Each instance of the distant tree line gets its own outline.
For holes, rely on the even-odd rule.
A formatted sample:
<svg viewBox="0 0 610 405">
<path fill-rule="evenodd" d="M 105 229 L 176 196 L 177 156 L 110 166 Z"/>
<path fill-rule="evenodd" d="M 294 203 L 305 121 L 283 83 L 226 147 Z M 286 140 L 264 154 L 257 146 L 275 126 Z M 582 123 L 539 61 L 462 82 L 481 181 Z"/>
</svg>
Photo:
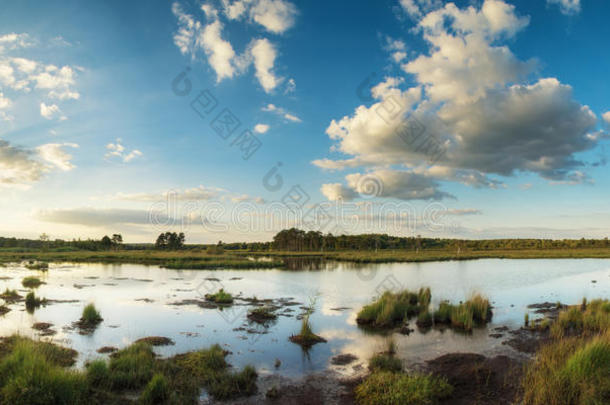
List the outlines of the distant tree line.
<svg viewBox="0 0 610 405">
<path fill-rule="evenodd" d="M 587 239 L 583 238 L 578 240 L 570 239 L 557 240 L 545 239 L 511 239 L 469 240 L 414 237 L 400 237 L 383 234 L 340 235 L 324 234 L 314 231 L 305 231 L 294 228 L 281 231 L 274 236 L 271 248 L 275 250 L 302 251 L 349 250 L 407 249 L 411 250 L 426 249 L 460 249 L 483 250 L 512 249 L 563 249 L 586 248 L 605 248 L 610 247 L 608 238 L 600 239 Z M 230 248 L 225 244 L 225 249 Z"/>
<path fill-rule="evenodd" d="M 610 248 L 609 238 L 599 239 L 565 239 L 561 240 L 541 239 L 507 239 L 473 240 L 415 237 L 401 237 L 384 234 L 341 235 L 325 234 L 314 231 L 305 231 L 292 228 L 278 232 L 271 242 L 247 242 L 225 243 L 219 242 L 215 245 L 185 245 L 185 233 L 166 232 L 159 235 L 154 244 L 123 244 L 123 237 L 119 234 L 107 235 L 98 240 L 92 239 L 74 239 L 70 241 L 59 239 L 51 240 L 48 235 L 42 234 L 39 239 L 27 239 L 0 237 L 0 249 L 35 250 L 39 249 L 60 251 L 81 250 L 95 251 L 124 249 L 129 250 L 152 249 L 169 250 L 206 248 L 213 246 L 210 251 L 226 251 L 239 250 L 262 251 L 276 250 L 297 251 L 365 250 L 392 249 L 405 249 L 409 250 L 430 249 L 483 250 L 520 249 L 568 249 L 591 248 Z"/>
<path fill-rule="evenodd" d="M 0 237 L 0 248 L 24 250 L 31 249 L 39 249 L 60 251 L 81 250 L 95 251 L 108 250 L 116 250 L 124 248 L 123 243 L 123 239 L 121 234 L 113 234 L 112 237 L 105 236 L 98 240 L 92 239 L 80 240 L 82 239 L 75 239 L 68 241 L 61 239 L 51 240 L 49 236 L 43 233 L 38 239 L 27 239 Z M 125 246 L 125 248 L 131 249 L 133 246 Z"/>
</svg>

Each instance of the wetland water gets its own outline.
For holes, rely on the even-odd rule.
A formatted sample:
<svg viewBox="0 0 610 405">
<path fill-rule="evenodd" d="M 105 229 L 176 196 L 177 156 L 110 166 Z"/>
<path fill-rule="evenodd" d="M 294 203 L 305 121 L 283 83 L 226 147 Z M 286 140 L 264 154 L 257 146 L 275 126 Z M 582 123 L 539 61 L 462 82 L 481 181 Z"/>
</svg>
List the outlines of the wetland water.
<svg viewBox="0 0 610 405">
<path fill-rule="evenodd" d="M 36 295 L 50 300 L 77 301 L 51 304 L 28 313 L 23 302 L 8 304 L 11 311 L 0 318 L 0 337 L 15 333 L 38 338 L 40 333 L 31 328 L 35 322 L 52 322 L 56 335 L 40 337 L 79 350 L 79 366 L 88 360 L 104 356 L 95 351 L 103 346 L 123 347 L 142 337 L 163 336 L 171 338 L 176 345 L 156 348 L 157 353 L 164 356 L 198 349 L 218 343 L 231 352 L 228 361 L 238 367 L 252 363 L 262 374 L 274 373 L 293 378 L 332 367 L 340 372 L 352 373 L 374 353 L 383 350 L 385 337 L 368 333 L 358 327 L 355 320 L 358 310 L 384 289 L 431 287 L 433 305 L 444 299 L 459 302 L 475 291 L 488 295 L 494 307 L 493 321 L 486 328 L 478 329 L 469 335 L 451 331 L 430 330 L 426 333 L 419 332 L 413 319 L 410 326 L 416 331 L 407 336 L 395 333 L 399 356 L 408 364 L 416 364 L 448 352 L 509 353 L 513 350 L 502 343 L 508 336 L 493 338 L 489 336 L 497 326 L 520 327 L 529 304 L 547 301 L 574 304 L 584 298 L 610 297 L 610 259 L 517 260 L 487 259 L 473 261 L 379 264 L 322 263 L 317 266 L 303 265 L 304 271 L 268 270 L 222 270 L 212 271 L 190 270 L 178 271 L 143 265 L 51 264 L 47 272 L 26 269 L 19 264 L 0 268 L 0 292 L 9 287 L 24 296 L 28 291 L 20 285 L 25 276 L 37 276 L 46 282 L 36 290 Z M 235 305 L 226 309 L 203 308 L 186 300 L 203 300 L 206 293 L 215 292 L 222 287 L 235 296 L 271 299 L 280 306 L 277 320 L 266 328 L 249 323 L 246 316 L 251 306 L 247 301 L 237 300 Z M 298 332 L 300 325 L 298 316 L 313 297 L 317 297 L 311 321 L 315 332 L 329 341 L 313 346 L 306 355 L 299 346 L 288 341 L 289 336 Z M 69 326 L 80 317 L 83 307 L 93 301 L 105 320 L 92 335 L 82 335 Z M 338 368 L 330 365 L 330 358 L 341 353 L 352 353 L 360 359 L 349 366 Z M 281 360 L 281 366 L 276 369 L 274 363 L 276 358 Z"/>
</svg>

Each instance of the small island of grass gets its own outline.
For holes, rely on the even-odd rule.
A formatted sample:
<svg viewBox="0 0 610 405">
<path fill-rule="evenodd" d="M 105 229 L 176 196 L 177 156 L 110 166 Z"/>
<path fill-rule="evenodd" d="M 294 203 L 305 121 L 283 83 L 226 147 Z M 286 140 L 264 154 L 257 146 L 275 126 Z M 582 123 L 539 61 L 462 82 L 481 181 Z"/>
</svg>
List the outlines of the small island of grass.
<svg viewBox="0 0 610 405">
<path fill-rule="evenodd" d="M 40 279 L 36 277 L 28 276 L 23 279 L 22 282 L 23 287 L 28 288 L 37 288 L 41 285 L 45 283 L 40 280 Z"/>
<path fill-rule="evenodd" d="M 205 297 L 206 300 L 217 304 L 232 304 L 233 302 L 233 298 L 231 294 L 226 292 L 221 288 L 217 293 L 211 294 L 206 294 Z"/>
</svg>

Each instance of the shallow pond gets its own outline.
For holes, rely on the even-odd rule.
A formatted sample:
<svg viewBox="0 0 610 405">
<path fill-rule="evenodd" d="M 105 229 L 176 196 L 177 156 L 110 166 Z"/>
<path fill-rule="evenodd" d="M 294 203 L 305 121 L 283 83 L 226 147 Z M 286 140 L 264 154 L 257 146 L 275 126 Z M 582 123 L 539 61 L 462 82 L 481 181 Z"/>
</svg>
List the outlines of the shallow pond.
<svg viewBox="0 0 610 405">
<path fill-rule="evenodd" d="M 493 328 L 504 324 L 514 329 L 521 324 L 528 304 L 546 301 L 576 303 L 583 298 L 610 297 L 610 260 L 599 259 L 525 260 L 486 259 L 471 261 L 361 265 L 346 263 L 324 263 L 319 266 L 305 265 L 306 271 L 261 270 L 179 271 L 139 265 L 51 264 L 48 272 L 34 271 L 14 264 L 0 269 L 0 292 L 6 288 L 17 289 L 23 296 L 28 291 L 20 285 L 24 276 L 38 276 L 46 283 L 35 290 L 38 296 L 53 300 L 77 301 L 51 304 L 28 314 L 23 302 L 8 305 L 13 310 L 0 318 L 0 337 L 16 333 L 37 338 L 39 333 L 31 328 L 35 322 L 50 322 L 57 334 L 45 338 L 80 351 L 79 363 L 102 356 L 95 351 L 103 346 L 124 347 L 137 339 L 148 336 L 164 336 L 172 339 L 176 345 L 156 348 L 160 355 L 171 355 L 219 343 L 232 353 L 227 360 L 237 367 L 252 363 L 260 372 L 296 376 L 329 368 L 331 359 L 335 354 L 348 353 L 357 355 L 360 361 L 339 370 L 348 373 L 384 346 L 385 337 L 360 330 L 355 321 L 358 310 L 385 289 L 431 287 L 433 305 L 446 298 L 457 303 L 476 291 L 487 295 L 494 304 L 493 322 L 469 335 L 448 330 L 420 333 L 412 322 L 415 332 L 408 336 L 395 334 L 399 355 L 408 363 L 416 363 L 450 352 L 508 353 L 512 350 L 498 339 L 489 336 Z M 205 308 L 194 305 L 171 305 L 186 300 L 202 300 L 205 294 L 222 288 L 236 296 L 289 301 L 279 311 L 279 319 L 267 328 L 248 323 L 247 312 L 251 307 L 244 301 L 224 310 Z M 311 319 L 314 330 L 329 342 L 318 344 L 306 353 L 287 339 L 301 328 L 297 317 L 314 297 L 316 310 Z M 80 335 L 70 324 L 79 319 L 83 306 L 93 301 L 105 320 L 92 335 Z M 281 360 L 281 366 L 276 370 L 274 363 L 276 358 Z"/>
</svg>

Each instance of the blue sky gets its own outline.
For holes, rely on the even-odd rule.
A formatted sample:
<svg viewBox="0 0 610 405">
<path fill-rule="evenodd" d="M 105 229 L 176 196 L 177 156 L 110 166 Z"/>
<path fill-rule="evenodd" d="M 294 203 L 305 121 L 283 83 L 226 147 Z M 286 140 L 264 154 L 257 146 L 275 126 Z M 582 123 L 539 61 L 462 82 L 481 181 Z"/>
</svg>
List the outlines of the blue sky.
<svg viewBox="0 0 610 405">
<path fill-rule="evenodd" d="M 300 2 L 283 0 L 100 2 L 14 2 L 4 5 L 0 20 L 0 234 L 30 237 L 46 232 L 55 238 L 94 237 L 121 231 L 127 241 L 150 241 L 161 229 L 183 230 L 191 242 L 266 240 L 283 226 L 299 225 L 302 212 L 334 212 L 333 220 L 307 226 L 325 232 L 385 232 L 393 234 L 475 238 L 502 237 L 573 238 L 606 236 L 610 220 L 606 158 L 610 85 L 607 79 L 610 55 L 605 51 L 610 7 L 605 1 L 567 0 L 441 2 L 430 0 Z M 216 133 L 211 122 L 226 108 L 242 123 L 226 141 Z M 435 145 L 438 155 L 400 138 L 401 128 L 414 123 L 423 130 L 422 137 Z M 202 93 L 218 105 L 203 118 L 190 105 Z M 283 185 L 276 190 L 262 180 L 278 162 Z M 191 86 L 188 94 L 178 95 L 172 86 L 183 90 L 186 81 L 175 79 L 184 71 Z M 261 144 L 247 160 L 238 145 Z M 297 203 L 287 194 L 294 185 L 306 196 Z"/>
</svg>

